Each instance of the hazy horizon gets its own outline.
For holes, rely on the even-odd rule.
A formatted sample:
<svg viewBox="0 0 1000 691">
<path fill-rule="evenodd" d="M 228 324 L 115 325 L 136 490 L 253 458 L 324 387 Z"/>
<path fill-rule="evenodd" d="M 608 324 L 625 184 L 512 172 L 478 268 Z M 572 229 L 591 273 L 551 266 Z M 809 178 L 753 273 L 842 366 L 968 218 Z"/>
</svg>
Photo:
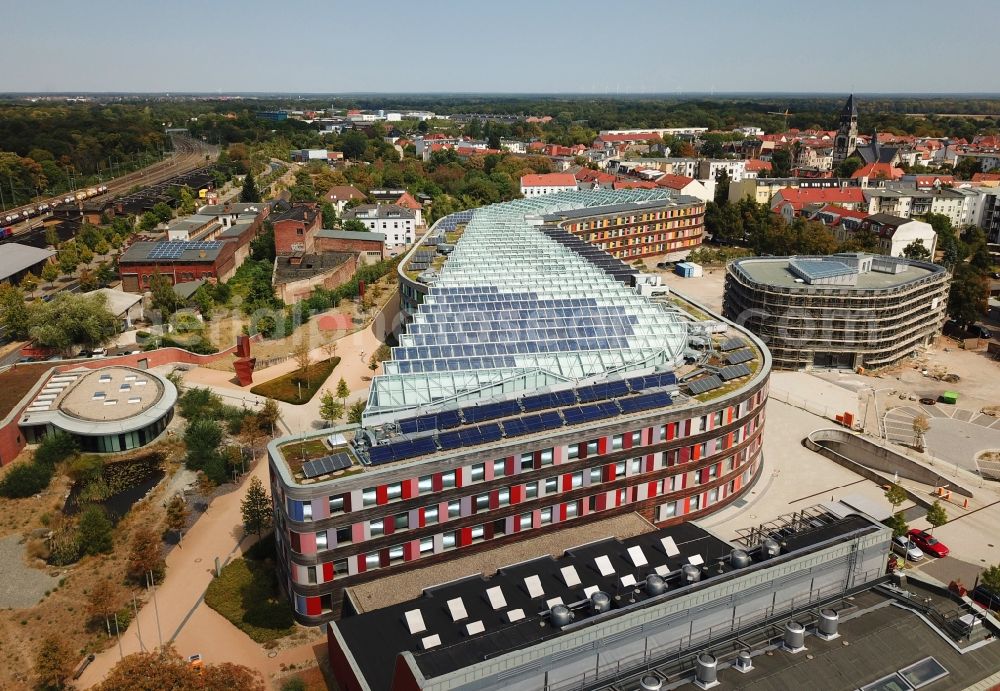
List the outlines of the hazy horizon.
<svg viewBox="0 0 1000 691">
<path fill-rule="evenodd" d="M 0 93 L 36 94 L 323 95 L 593 95 L 616 96 L 881 94 L 886 95 L 985 95 L 982 84 L 1000 55 L 994 29 L 1000 19 L 1000 3 L 974 0 L 961 4 L 963 21 L 937 21 L 942 6 L 929 0 L 893 1 L 871 4 L 858 0 L 843 0 L 834 6 L 812 6 L 791 0 L 778 0 L 752 5 L 736 0 L 721 0 L 706 6 L 668 5 L 650 0 L 630 0 L 612 5 L 597 0 L 549 1 L 509 0 L 501 6 L 444 0 L 424 5 L 387 0 L 375 6 L 296 0 L 278 6 L 258 0 L 203 2 L 183 0 L 168 5 L 102 0 L 84 4 L 65 0 L 30 3 L 2 0 L 6 54 L 25 56 L 0 76 Z"/>
</svg>

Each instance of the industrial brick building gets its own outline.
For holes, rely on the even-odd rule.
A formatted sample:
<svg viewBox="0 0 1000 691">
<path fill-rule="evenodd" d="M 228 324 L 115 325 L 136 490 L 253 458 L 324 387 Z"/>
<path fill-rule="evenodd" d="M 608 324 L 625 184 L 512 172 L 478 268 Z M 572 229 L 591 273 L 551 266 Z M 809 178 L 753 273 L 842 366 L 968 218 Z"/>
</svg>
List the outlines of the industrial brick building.
<svg viewBox="0 0 1000 691">
<path fill-rule="evenodd" d="M 322 223 L 322 216 L 318 207 L 314 204 L 295 204 L 288 210 L 272 213 L 270 220 L 273 224 L 276 255 L 289 255 L 295 253 L 310 253 L 315 251 L 314 238 Z"/>
<path fill-rule="evenodd" d="M 657 526 L 675 525 L 717 511 L 747 492 L 761 472 L 761 443 L 770 361 L 767 349 L 752 335 L 718 317 L 695 319 L 682 297 L 639 295 L 636 271 L 556 226 L 542 226 L 542 217 L 579 208 L 628 204 L 648 198 L 649 190 L 569 192 L 484 207 L 434 226 L 435 237 L 463 222 L 462 234 L 431 281 L 417 283 L 401 263 L 400 282 L 423 290 L 408 313 L 413 318 L 371 387 L 363 424 L 275 440 L 268 446 L 281 579 L 300 622 L 315 625 L 341 616 L 345 587 L 567 527 L 635 511 Z M 315 441 L 322 441 L 327 450 L 317 458 Z"/>
<path fill-rule="evenodd" d="M 894 257 L 860 254 L 839 254 L 825 257 L 770 257 L 738 259 L 727 266 L 723 314 L 759 336 L 771 351 L 776 369 L 885 367 L 912 356 L 931 343 L 944 323 L 950 276 L 942 266 Z"/>
</svg>

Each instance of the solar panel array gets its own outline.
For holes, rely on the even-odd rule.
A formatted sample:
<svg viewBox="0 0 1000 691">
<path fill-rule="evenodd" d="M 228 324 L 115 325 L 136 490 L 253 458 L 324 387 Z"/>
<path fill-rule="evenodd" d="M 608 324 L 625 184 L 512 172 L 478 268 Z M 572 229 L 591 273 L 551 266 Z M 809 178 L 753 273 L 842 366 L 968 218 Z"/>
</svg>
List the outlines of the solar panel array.
<svg viewBox="0 0 1000 691">
<path fill-rule="evenodd" d="M 303 464 L 302 469 L 304 477 L 310 479 L 349 468 L 354 464 L 351 457 L 347 452 L 340 452 L 335 454 L 321 458 L 309 461 Z"/>
<path fill-rule="evenodd" d="M 726 366 L 721 369 L 718 374 L 724 381 L 728 381 L 751 374 L 751 371 L 748 365 L 744 363 L 744 364 Z"/>
<path fill-rule="evenodd" d="M 534 218 L 586 208 L 651 209 L 670 205 L 669 194 L 663 190 L 599 190 L 553 194 L 496 204 L 442 219 L 440 230 L 450 230 L 465 222 L 464 232 L 449 255 L 379 375 L 373 379 L 364 421 L 384 421 L 424 406 L 494 397 L 500 392 L 511 397 L 570 382 L 639 369 L 672 369 L 682 364 L 688 329 L 677 313 L 647 299 L 616 279 L 636 273 L 622 262 L 565 231 L 540 228 Z M 418 248 L 412 259 L 436 254 L 431 249 Z"/>
<path fill-rule="evenodd" d="M 156 243 L 149 253 L 148 258 L 152 260 L 172 260 L 177 259 L 183 255 L 187 251 L 217 250 L 221 248 L 223 243 L 216 241 L 185 241 L 174 240 Z"/>
<path fill-rule="evenodd" d="M 719 376 L 714 374 L 703 378 L 687 382 L 687 386 L 693 395 L 698 395 L 717 388 L 721 387 L 723 383 Z"/>
<path fill-rule="evenodd" d="M 742 348 L 744 349 L 737 350 L 727 355 L 726 362 L 731 365 L 735 365 L 747 362 L 753 360 L 755 356 L 752 350 L 748 348 Z"/>
<path fill-rule="evenodd" d="M 422 271 L 428 269 L 431 265 L 436 256 L 436 251 L 428 249 L 418 249 L 412 256 L 406 266 L 407 270 Z"/>
<path fill-rule="evenodd" d="M 745 341 L 740 338 L 730 338 L 725 341 L 719 346 L 721 351 L 726 352 L 745 346 Z"/>
</svg>

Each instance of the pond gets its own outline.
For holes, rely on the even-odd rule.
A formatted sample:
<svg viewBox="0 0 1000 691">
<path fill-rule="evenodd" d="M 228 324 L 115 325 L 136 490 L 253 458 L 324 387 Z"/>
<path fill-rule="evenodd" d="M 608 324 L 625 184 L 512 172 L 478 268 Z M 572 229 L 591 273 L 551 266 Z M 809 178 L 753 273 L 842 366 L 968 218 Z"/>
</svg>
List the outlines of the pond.
<svg viewBox="0 0 1000 691">
<path fill-rule="evenodd" d="M 72 487 L 63 508 L 64 514 L 71 515 L 78 513 L 82 504 L 92 503 L 103 507 L 113 522 L 117 523 L 131 508 L 137 502 L 144 498 L 166 475 L 162 467 L 163 457 L 161 453 L 153 453 L 134 458 L 106 463 L 102 468 L 99 478 L 75 482 Z"/>
</svg>

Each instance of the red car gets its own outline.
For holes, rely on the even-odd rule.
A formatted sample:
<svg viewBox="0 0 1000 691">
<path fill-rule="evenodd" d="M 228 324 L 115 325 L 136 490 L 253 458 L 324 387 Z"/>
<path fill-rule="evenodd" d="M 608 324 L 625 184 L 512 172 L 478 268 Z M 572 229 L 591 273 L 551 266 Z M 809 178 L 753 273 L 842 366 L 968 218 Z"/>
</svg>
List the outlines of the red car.
<svg viewBox="0 0 1000 691">
<path fill-rule="evenodd" d="M 949 548 L 939 541 L 928 532 L 918 529 L 911 529 L 909 532 L 909 538 L 915 544 L 924 552 L 940 558 L 945 557 L 949 554 Z"/>
</svg>

